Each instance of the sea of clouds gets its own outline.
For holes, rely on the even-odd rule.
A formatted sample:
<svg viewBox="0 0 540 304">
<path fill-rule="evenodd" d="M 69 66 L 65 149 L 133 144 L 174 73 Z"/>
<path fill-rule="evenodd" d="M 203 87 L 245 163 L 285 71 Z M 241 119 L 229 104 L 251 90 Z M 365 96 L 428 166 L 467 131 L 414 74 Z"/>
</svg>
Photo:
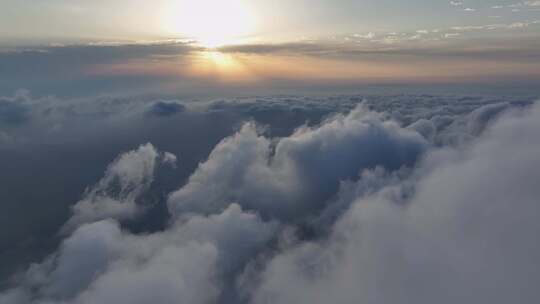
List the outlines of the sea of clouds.
<svg viewBox="0 0 540 304">
<path fill-rule="evenodd" d="M 0 304 L 120 303 L 254 303 L 472 303 L 535 303 L 540 301 L 540 240 L 540 106 L 533 97 L 491 97 L 412 95 L 271 96 L 194 102 L 171 99 L 108 97 L 66 100 L 53 97 L 33 97 L 28 91 L 19 91 L 13 96 L 0 98 L 0 160 L 4 165 L 0 177 L 10 188 L 0 191 L 2 222 L 0 238 L 1 279 Z"/>
</svg>

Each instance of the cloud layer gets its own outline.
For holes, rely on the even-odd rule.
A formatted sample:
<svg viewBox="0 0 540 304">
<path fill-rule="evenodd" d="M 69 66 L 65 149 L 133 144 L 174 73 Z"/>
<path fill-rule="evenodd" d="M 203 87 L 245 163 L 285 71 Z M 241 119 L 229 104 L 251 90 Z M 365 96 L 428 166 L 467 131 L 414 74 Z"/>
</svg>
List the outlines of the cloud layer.
<svg viewBox="0 0 540 304">
<path fill-rule="evenodd" d="M 74 116 L 91 126 L 104 125 L 131 131 L 139 125 L 160 131 L 160 136 L 148 138 L 139 134 L 131 151 L 109 158 L 110 163 L 79 199 L 71 202 L 71 216 L 65 219 L 56 249 L 12 276 L 0 295 L 1 304 L 126 303 L 330 303 L 368 302 L 373 303 L 487 303 L 534 302 L 540 299 L 534 283 L 540 281 L 538 227 L 540 142 L 536 133 L 540 126 L 540 107 L 525 98 L 504 99 L 460 96 L 364 96 L 251 98 L 192 104 L 168 100 L 112 102 L 61 101 L 52 97 L 37 103 L 28 93 L 22 92 L 1 102 L 25 108 L 25 119 L 7 129 L 6 151 L 26 148 L 34 139 L 29 131 L 42 126 L 58 126 L 48 137 L 65 139 L 81 131 L 70 127 Z M 228 129 L 198 144 L 190 135 L 197 125 L 207 134 L 214 134 L 210 126 L 220 123 Z M 165 145 L 173 139 L 192 150 Z M 4 111 L 8 117 L 19 117 L 15 111 Z M 171 136 L 162 133 L 170 128 Z"/>
</svg>

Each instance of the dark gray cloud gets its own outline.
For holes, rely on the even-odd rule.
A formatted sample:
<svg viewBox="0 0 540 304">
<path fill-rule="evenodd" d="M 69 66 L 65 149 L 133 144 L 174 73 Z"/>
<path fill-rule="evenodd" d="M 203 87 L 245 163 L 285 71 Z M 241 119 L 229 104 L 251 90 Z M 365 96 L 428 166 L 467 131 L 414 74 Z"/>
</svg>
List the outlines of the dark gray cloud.
<svg viewBox="0 0 540 304">
<path fill-rule="evenodd" d="M 178 42 L 161 42 L 156 44 L 90 45 L 46 46 L 37 48 L 6 50 L 0 51 L 0 75 L 4 80 L 0 86 L 0 91 L 9 92 L 23 87 L 32 89 L 32 91 L 48 93 L 57 92 L 68 95 L 74 94 L 83 95 L 103 91 L 110 91 L 117 87 L 121 87 L 132 90 L 164 81 L 165 76 L 148 75 L 141 73 L 135 73 L 120 75 L 102 75 L 94 71 L 99 68 L 107 68 L 114 64 L 135 64 L 139 62 L 145 62 L 174 61 L 175 66 L 180 70 L 185 69 L 187 59 L 191 53 L 201 49 L 188 43 Z"/>
<path fill-rule="evenodd" d="M 11 125 L 16 125 L 24 123 L 28 119 L 28 115 L 29 109 L 26 105 L 25 102 L 29 100 L 30 97 L 28 92 L 24 90 L 20 90 L 15 93 L 13 97 L 0 97 L 0 126 L 8 127 Z"/>
<path fill-rule="evenodd" d="M 310 56 L 347 59 L 384 61 L 407 58 L 418 62 L 440 60 L 447 59 L 502 60 L 520 62 L 528 62 L 538 59 L 540 47 L 537 39 L 521 38 L 517 41 L 511 41 L 503 39 L 484 38 L 466 39 L 452 42 L 424 43 L 412 43 L 405 41 L 397 41 L 393 43 L 381 41 L 365 41 L 357 43 L 352 43 L 344 38 L 340 41 L 317 40 L 289 43 L 265 44 L 249 44 L 225 46 L 219 49 L 223 53 L 263 54 L 284 54 L 302 56 Z"/>
<path fill-rule="evenodd" d="M 144 94 L 150 92 L 163 92 L 188 95 L 237 96 L 240 90 L 244 94 L 273 94 L 277 92 L 296 92 L 301 88 L 311 93 L 315 89 L 338 92 L 344 89 L 358 91 L 360 85 L 376 90 L 381 83 L 406 84 L 414 87 L 424 83 L 440 83 L 447 87 L 457 83 L 464 87 L 470 82 L 474 83 L 473 90 L 479 93 L 478 84 L 497 84 L 491 90 L 504 86 L 519 87 L 520 91 L 537 92 L 539 77 L 534 64 L 539 61 L 540 47 L 536 36 L 526 36 L 513 39 L 476 37 L 451 41 L 442 39 L 425 42 L 415 40 L 395 41 L 351 41 L 349 36 L 340 36 L 330 40 L 316 40 L 277 44 L 251 44 L 221 47 L 217 51 L 237 57 L 236 61 L 250 70 L 257 70 L 256 82 L 222 82 L 220 73 L 199 73 L 201 61 L 207 67 L 215 64 L 201 56 L 201 52 L 210 51 L 189 41 L 169 41 L 108 45 L 103 43 L 49 46 L 10 49 L 5 47 L 0 50 L 0 90 L 4 95 L 21 88 L 27 88 L 42 95 L 53 94 L 64 96 L 82 96 L 101 94 Z M 322 63 L 335 65 L 336 70 L 345 63 L 361 68 L 370 67 L 365 74 L 344 74 L 336 79 L 336 72 L 326 75 L 326 70 L 322 66 L 317 79 L 297 76 L 304 71 L 293 69 L 299 59 L 322 60 L 309 65 L 315 68 Z M 264 63 L 276 58 L 289 60 L 290 69 L 281 75 L 264 68 Z M 433 76 L 411 77 L 401 69 L 414 69 Z M 434 69 L 444 73 L 432 74 Z M 251 60 L 246 60 L 245 55 L 251 56 Z M 246 74 L 245 79 L 254 76 Z"/>
<path fill-rule="evenodd" d="M 0 121 L 5 125 L 19 124 L 24 122 L 27 118 L 27 113 L 28 109 L 21 105 L 13 102 L 5 101 L 0 101 Z"/>
<path fill-rule="evenodd" d="M 169 116 L 174 115 L 178 113 L 180 113 L 186 110 L 186 107 L 181 103 L 173 101 L 158 101 L 149 107 L 148 113 L 151 115 L 162 116 Z"/>
</svg>

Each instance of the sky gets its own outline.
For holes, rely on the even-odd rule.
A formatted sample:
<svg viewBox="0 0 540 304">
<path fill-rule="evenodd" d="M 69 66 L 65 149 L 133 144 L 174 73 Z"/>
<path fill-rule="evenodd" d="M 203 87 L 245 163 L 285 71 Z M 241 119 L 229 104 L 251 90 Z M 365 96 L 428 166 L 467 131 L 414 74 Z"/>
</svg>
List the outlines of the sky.
<svg viewBox="0 0 540 304">
<path fill-rule="evenodd" d="M 461 85 L 474 83 L 492 87 L 513 86 L 532 90 L 540 79 L 539 59 L 540 41 L 540 3 L 536 1 L 426 1 L 422 0 L 406 1 L 297 0 L 293 1 L 241 0 L 175 0 L 65 1 L 61 0 L 27 1 L 2 0 L 0 16 L 0 73 L 5 80 L 0 86 L 0 90 L 10 94 L 21 88 L 44 94 L 94 94 L 98 92 L 163 92 L 204 95 L 244 92 L 276 92 L 316 88 L 335 90 L 374 85 Z"/>
<path fill-rule="evenodd" d="M 326 36 L 353 34 L 368 34 L 372 32 L 408 32 L 440 30 L 444 34 L 454 27 L 483 26 L 493 24 L 508 25 L 533 22 L 539 18 L 540 3 L 533 1 L 494 0 L 440 1 L 415 0 L 411 1 L 369 0 L 356 1 L 348 0 L 325 1 L 319 0 L 268 1 L 264 0 L 245 1 L 241 0 L 204 0 L 200 1 L 178 0 L 159 0 L 150 2 L 138 0 L 100 1 L 65 0 L 21 1 L 2 0 L 2 38 L 20 43 L 29 43 L 41 41 L 56 42 L 95 40 L 108 41 L 116 39 L 121 40 L 154 39 L 191 37 L 196 39 L 200 29 L 195 27 L 207 26 L 218 30 L 236 24 L 246 28 L 233 30 L 228 38 L 242 38 L 263 39 L 270 42 L 303 38 L 322 38 Z M 499 30 L 495 35 L 501 38 L 509 34 Z M 532 29 L 530 34 L 538 33 L 538 29 Z"/>
</svg>

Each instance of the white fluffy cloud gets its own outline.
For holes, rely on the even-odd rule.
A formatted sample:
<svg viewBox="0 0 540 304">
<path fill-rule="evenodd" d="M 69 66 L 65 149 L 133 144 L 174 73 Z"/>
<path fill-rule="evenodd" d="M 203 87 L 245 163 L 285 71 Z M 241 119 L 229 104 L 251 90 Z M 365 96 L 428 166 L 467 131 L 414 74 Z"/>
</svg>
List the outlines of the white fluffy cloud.
<svg viewBox="0 0 540 304">
<path fill-rule="evenodd" d="M 283 220 L 296 220 L 323 207 L 324 203 L 337 191 L 340 181 L 357 177 L 362 170 L 380 166 L 392 171 L 404 166 L 411 166 L 428 146 L 426 140 L 416 132 L 407 130 L 360 105 L 347 115 L 338 115 L 327 120 L 319 127 L 312 128 L 306 127 L 300 128 L 292 135 L 274 142 L 258 134 L 256 127 L 253 123 L 245 124 L 237 134 L 222 141 L 214 150 L 207 161 L 200 166 L 184 187 L 172 194 L 169 200 L 169 208 L 174 215 L 186 212 L 218 213 L 232 202 L 236 202 L 245 208 L 260 212 L 265 216 L 276 217 Z"/>
<path fill-rule="evenodd" d="M 260 278 L 262 282 L 253 295 L 254 303 L 482 303 L 537 302 L 540 298 L 535 282 L 540 280 L 539 256 L 540 244 L 537 239 L 540 190 L 537 185 L 540 178 L 540 138 L 534 135 L 540 127 L 540 107 L 536 105 L 528 115 L 509 115 L 500 121 L 477 143 L 471 149 L 436 152 L 426 160 L 427 173 L 419 178 L 412 198 L 405 195 L 404 185 L 392 184 L 373 194 L 356 198 L 351 209 L 339 220 L 329 240 L 301 244 L 285 250 L 273 258 Z"/>
<path fill-rule="evenodd" d="M 149 303 L 178 303 L 179 299 L 188 303 L 212 303 L 216 301 L 223 286 L 222 282 L 241 267 L 272 237 L 277 227 L 275 223 L 264 223 L 256 215 L 243 212 L 238 205 L 232 205 L 221 214 L 208 217 L 196 216 L 174 224 L 167 231 L 146 235 L 135 235 L 121 229 L 118 223 L 112 220 L 106 220 L 83 225 L 64 241 L 58 252 L 42 263 L 33 265 L 26 273 L 20 286 L 0 296 L 0 303 L 34 303 L 30 298 L 37 298 L 36 303 Z"/>
</svg>

